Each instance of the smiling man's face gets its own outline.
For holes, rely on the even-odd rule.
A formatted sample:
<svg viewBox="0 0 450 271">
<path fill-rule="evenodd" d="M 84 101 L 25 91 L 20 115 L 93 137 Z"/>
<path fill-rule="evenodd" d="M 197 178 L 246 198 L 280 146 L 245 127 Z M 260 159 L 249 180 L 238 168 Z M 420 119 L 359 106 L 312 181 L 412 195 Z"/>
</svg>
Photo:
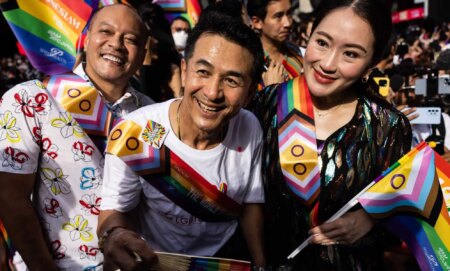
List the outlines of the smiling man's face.
<svg viewBox="0 0 450 271">
<path fill-rule="evenodd" d="M 194 51 L 192 55 L 187 61 L 182 61 L 182 79 L 185 89 L 183 101 L 186 105 L 184 114 L 188 116 L 185 120 L 187 124 L 182 124 L 204 133 L 215 133 L 224 127 L 232 117 L 236 115 L 249 99 L 252 80 L 251 76 L 253 60 L 253 56 L 247 49 L 220 36 L 215 34 L 203 34 L 196 42 Z"/>
<path fill-rule="evenodd" d="M 86 72 L 91 80 L 98 83 L 103 80 L 112 83 L 122 84 L 128 82 L 129 78 L 135 73 L 142 63 L 145 52 L 145 44 L 146 38 L 145 31 L 138 15 L 129 7 L 122 5 L 112 5 L 104 8 L 97 13 L 93 19 L 92 24 L 85 40 L 86 60 Z"/>
</svg>

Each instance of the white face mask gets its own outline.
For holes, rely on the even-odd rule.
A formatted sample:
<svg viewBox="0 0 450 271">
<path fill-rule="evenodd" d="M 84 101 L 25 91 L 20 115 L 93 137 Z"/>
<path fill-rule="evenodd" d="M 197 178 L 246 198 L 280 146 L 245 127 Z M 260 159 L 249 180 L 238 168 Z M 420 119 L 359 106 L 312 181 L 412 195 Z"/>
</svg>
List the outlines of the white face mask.
<svg viewBox="0 0 450 271">
<path fill-rule="evenodd" d="M 189 34 L 184 31 L 179 31 L 172 34 L 173 36 L 174 41 L 177 48 L 184 49 L 186 46 L 187 39 Z"/>
</svg>

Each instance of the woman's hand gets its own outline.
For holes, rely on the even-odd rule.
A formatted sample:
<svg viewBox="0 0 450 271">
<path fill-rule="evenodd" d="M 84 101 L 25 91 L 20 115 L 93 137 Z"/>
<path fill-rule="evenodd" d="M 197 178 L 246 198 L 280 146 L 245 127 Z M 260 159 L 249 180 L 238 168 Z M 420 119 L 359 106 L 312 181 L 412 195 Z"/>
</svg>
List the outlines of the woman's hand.
<svg viewBox="0 0 450 271">
<path fill-rule="evenodd" d="M 272 60 L 267 69 L 267 71 L 262 74 L 263 81 L 265 86 L 269 86 L 270 85 L 284 82 L 287 72 L 284 67 L 283 64 Z"/>
<path fill-rule="evenodd" d="M 349 212 L 332 222 L 325 223 L 310 230 L 310 234 L 312 235 L 311 243 L 326 245 L 340 244 L 347 245 L 353 245 L 370 231 L 374 224 L 372 219 L 362 208 L 360 210 Z"/>
</svg>

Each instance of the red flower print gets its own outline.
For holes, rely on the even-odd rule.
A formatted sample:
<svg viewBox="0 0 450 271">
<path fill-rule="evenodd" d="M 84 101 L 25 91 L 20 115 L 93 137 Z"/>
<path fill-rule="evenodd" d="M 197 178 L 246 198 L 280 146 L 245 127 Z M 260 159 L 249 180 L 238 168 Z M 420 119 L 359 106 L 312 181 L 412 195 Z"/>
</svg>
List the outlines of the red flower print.
<svg viewBox="0 0 450 271">
<path fill-rule="evenodd" d="M 22 169 L 24 163 L 28 160 L 29 160 L 29 156 L 25 153 L 17 149 L 11 147 L 7 147 L 4 152 L 3 155 L 4 160 L 2 164 L 3 167 L 11 166 L 14 169 L 18 170 Z"/>
<path fill-rule="evenodd" d="M 20 93 L 17 93 L 13 96 L 17 103 L 13 104 L 16 106 L 16 112 L 18 111 L 24 113 L 25 116 L 29 117 L 33 117 L 35 112 L 34 111 L 33 100 L 29 97 L 27 92 L 23 91 L 19 94 Z"/>
<path fill-rule="evenodd" d="M 42 135 L 41 128 L 36 126 L 32 128 L 33 140 L 39 145 L 41 145 L 42 141 Z"/>
<path fill-rule="evenodd" d="M 48 162 L 50 158 L 53 159 L 57 158 L 58 156 L 58 152 L 57 154 L 58 148 L 56 145 L 52 144 L 52 142 L 50 138 L 44 138 L 42 141 L 42 149 L 44 153 L 44 154 L 43 158 Z"/>
<path fill-rule="evenodd" d="M 35 102 L 34 104 L 35 112 L 40 113 L 45 111 L 47 106 L 48 106 L 47 101 L 48 103 L 48 95 L 44 93 L 40 93 L 35 96 Z"/>
<path fill-rule="evenodd" d="M 87 215 L 89 213 L 95 215 L 99 215 L 100 211 L 100 209 L 101 197 L 97 197 L 95 194 L 91 195 L 89 195 L 85 194 L 85 196 L 84 194 L 79 202 L 83 207 Z"/>
<path fill-rule="evenodd" d="M 56 199 L 52 198 L 53 199 L 46 198 L 44 201 L 44 206 L 45 204 L 44 210 L 49 216 L 57 218 L 58 217 L 62 216 L 62 210 L 59 203 Z"/>
<path fill-rule="evenodd" d="M 91 246 L 88 246 L 84 244 L 79 247 L 80 259 L 82 259 L 87 258 L 94 261 L 99 251 L 99 248 Z"/>
<path fill-rule="evenodd" d="M 66 247 L 62 245 L 60 240 L 56 240 L 52 242 L 51 243 L 51 251 L 53 258 L 59 260 L 65 257 Z"/>
<path fill-rule="evenodd" d="M 75 161 L 82 160 L 86 162 L 91 161 L 93 152 L 94 152 L 94 147 L 86 143 L 85 143 L 78 141 L 72 144 L 72 151 L 74 154 L 74 159 Z"/>
</svg>

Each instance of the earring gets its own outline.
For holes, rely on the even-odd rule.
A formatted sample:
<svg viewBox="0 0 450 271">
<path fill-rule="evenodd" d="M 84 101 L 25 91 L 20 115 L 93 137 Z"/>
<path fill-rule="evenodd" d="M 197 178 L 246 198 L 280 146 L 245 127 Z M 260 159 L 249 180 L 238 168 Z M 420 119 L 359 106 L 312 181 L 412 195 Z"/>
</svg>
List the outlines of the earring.
<svg viewBox="0 0 450 271">
<path fill-rule="evenodd" d="M 364 84 L 368 82 L 369 78 L 369 75 L 364 75 L 361 79 L 362 83 L 364 83 Z"/>
</svg>

